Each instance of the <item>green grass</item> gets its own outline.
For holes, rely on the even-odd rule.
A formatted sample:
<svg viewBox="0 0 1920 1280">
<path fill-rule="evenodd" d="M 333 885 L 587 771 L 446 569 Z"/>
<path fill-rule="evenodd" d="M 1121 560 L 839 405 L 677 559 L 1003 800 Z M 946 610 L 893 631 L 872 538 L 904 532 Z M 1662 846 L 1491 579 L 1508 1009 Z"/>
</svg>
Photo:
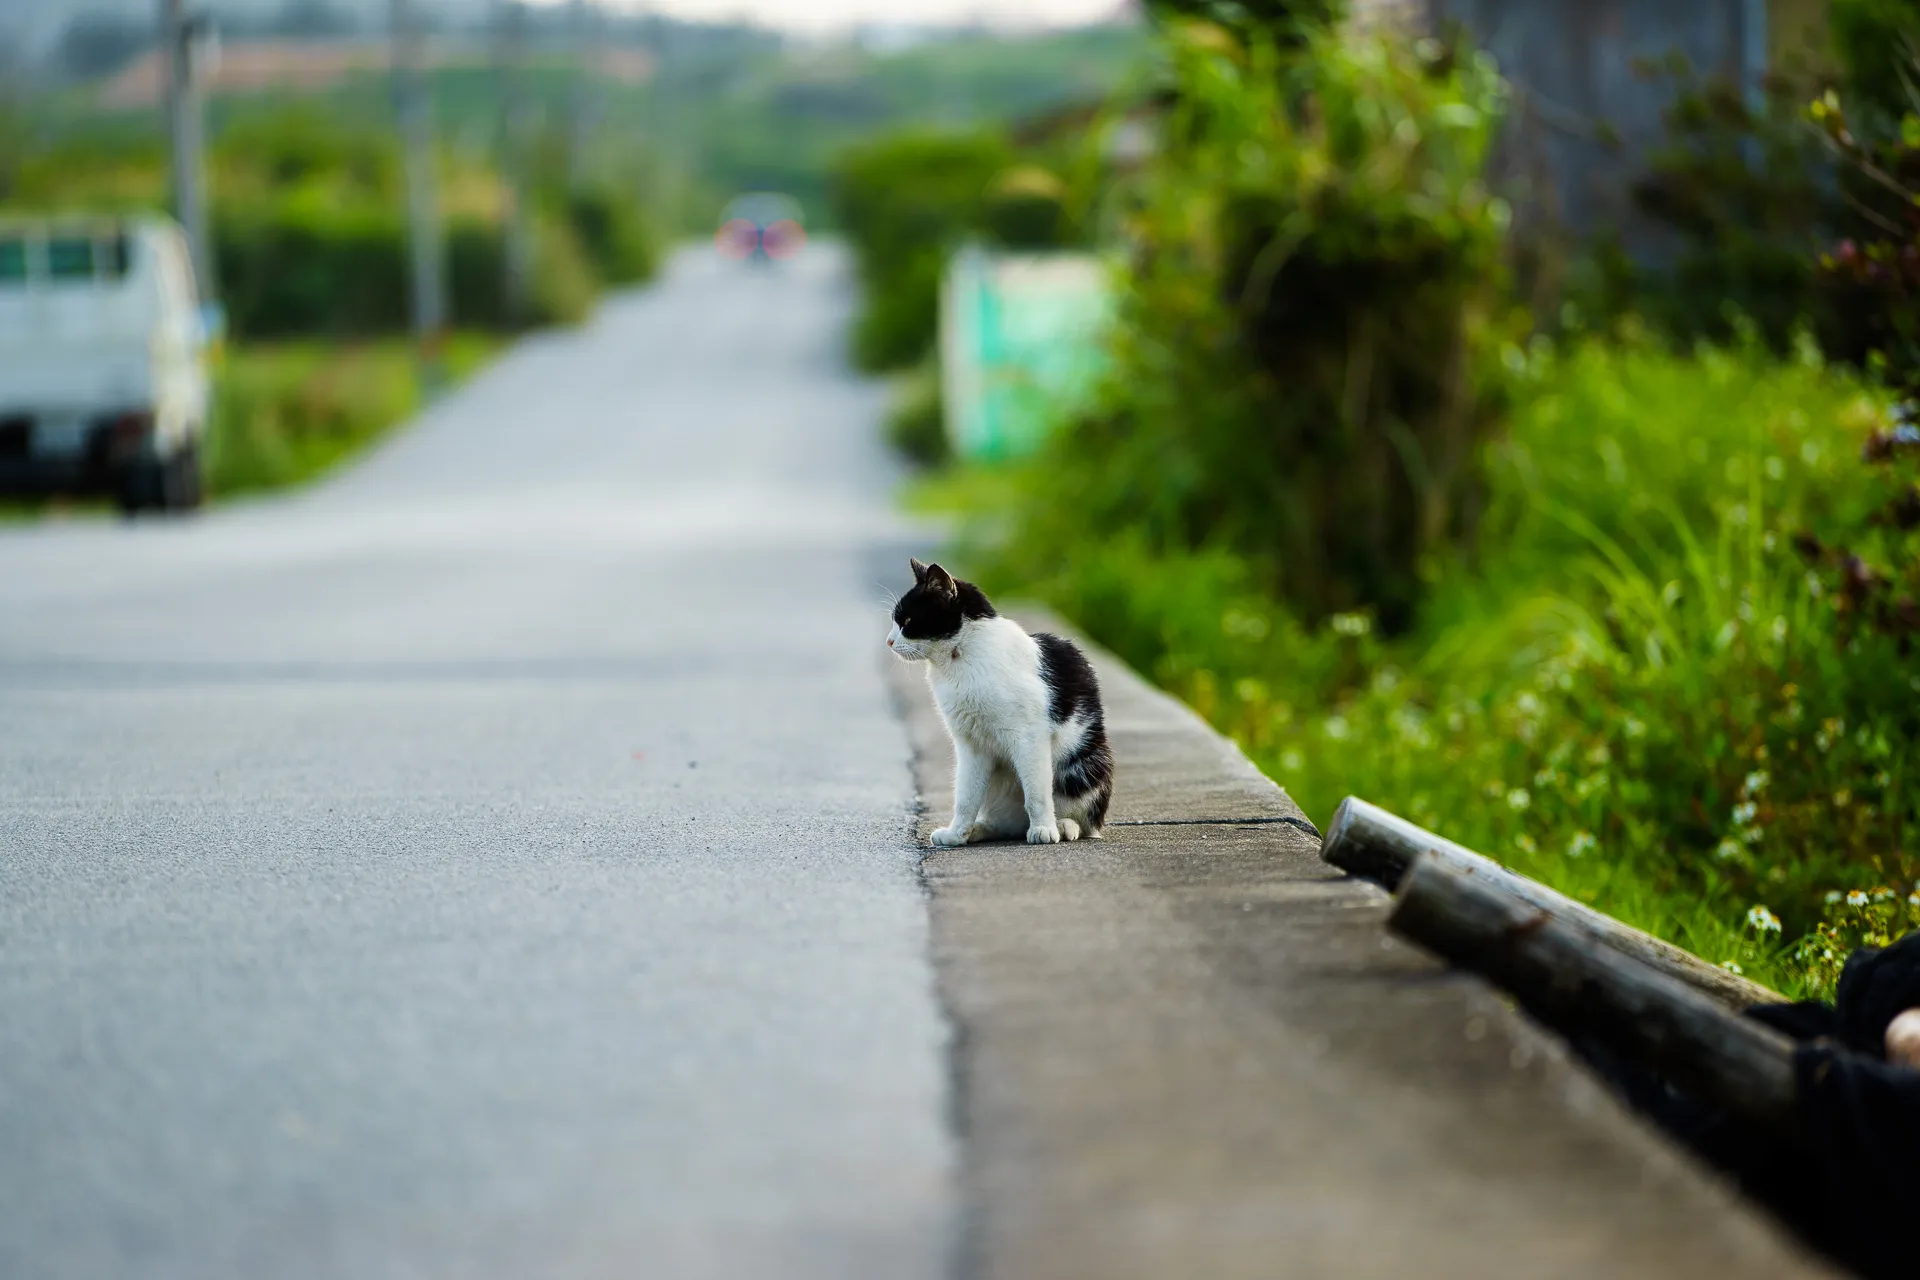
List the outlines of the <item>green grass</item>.
<svg viewBox="0 0 1920 1280">
<path fill-rule="evenodd" d="M 311 480 L 372 443 L 419 408 L 420 391 L 413 349 L 407 340 L 393 339 L 346 344 L 306 341 L 241 346 L 228 354 L 217 373 L 215 410 L 205 458 L 208 492 L 214 499 L 295 485 Z M 444 359 L 445 375 L 456 382 L 473 372 L 498 349 L 498 340 L 484 335 L 459 333 L 448 344 Z"/>
<path fill-rule="evenodd" d="M 1037 592 L 1229 733 L 1322 824 L 1348 793 L 1371 799 L 1619 917 L 1793 995 L 1829 987 L 1846 947 L 1920 924 L 1917 782 L 1919 654 L 1848 605 L 1837 564 L 1808 562 L 1793 546 L 1802 531 L 1856 551 L 1883 581 L 1901 582 L 1916 561 L 1908 537 L 1876 515 L 1917 478 L 1913 463 L 1863 464 L 1862 443 L 1888 420 L 1880 393 L 1809 355 L 1782 362 L 1757 349 L 1679 354 L 1633 341 L 1537 351 L 1524 362 L 1513 420 L 1485 457 L 1485 507 L 1475 548 L 1426 567 L 1427 595 L 1414 633 L 1386 641 L 1357 613 L 1308 630 L 1265 593 L 1251 567 L 1224 551 L 1151 546 L 1144 536 L 1072 538 L 1061 518 L 1037 514 L 1058 498 L 1058 479 L 1035 471 L 963 472 L 920 485 L 912 501 L 973 514 L 969 557 L 991 590 Z"/>
</svg>

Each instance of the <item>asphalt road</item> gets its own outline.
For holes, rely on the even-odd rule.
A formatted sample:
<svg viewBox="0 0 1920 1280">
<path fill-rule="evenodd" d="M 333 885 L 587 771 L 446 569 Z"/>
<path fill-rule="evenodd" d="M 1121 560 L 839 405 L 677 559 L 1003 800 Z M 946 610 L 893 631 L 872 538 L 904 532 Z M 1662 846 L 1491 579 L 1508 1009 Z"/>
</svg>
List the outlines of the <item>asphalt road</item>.
<svg viewBox="0 0 1920 1280">
<path fill-rule="evenodd" d="M 849 293 L 839 259 L 822 252 L 770 275 L 688 255 L 656 289 L 611 303 L 589 329 L 529 341 L 352 471 L 306 493 L 173 522 L 76 521 L 0 528 L 0 1276 L 383 1276 L 918 1277 L 945 1271 L 955 1220 L 943 1026 L 928 961 L 927 912 L 910 835 L 908 747 L 881 680 L 882 582 L 905 573 L 876 426 L 880 393 L 843 372 L 838 352 Z"/>
</svg>

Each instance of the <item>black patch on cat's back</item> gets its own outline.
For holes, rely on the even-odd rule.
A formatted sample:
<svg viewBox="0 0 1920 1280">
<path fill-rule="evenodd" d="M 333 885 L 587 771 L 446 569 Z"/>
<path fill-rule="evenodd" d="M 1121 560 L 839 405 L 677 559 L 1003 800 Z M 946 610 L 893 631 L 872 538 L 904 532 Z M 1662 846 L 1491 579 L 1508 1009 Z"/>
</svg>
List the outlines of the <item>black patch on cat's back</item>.
<svg viewBox="0 0 1920 1280">
<path fill-rule="evenodd" d="M 965 621 L 997 617 L 997 612 L 980 589 L 970 582 L 955 579 L 952 593 L 919 583 L 900 598 L 893 612 L 893 620 L 907 638 L 916 640 L 949 639 L 956 635 Z"/>
<path fill-rule="evenodd" d="M 1057 726 L 1079 717 L 1087 728 L 1070 756 L 1055 761 L 1054 786 L 1057 798 L 1070 802 L 1087 801 L 1085 815 L 1090 834 L 1098 834 L 1106 819 L 1113 790 L 1113 763 L 1104 725 L 1104 713 L 1094 669 L 1082 651 L 1068 639 L 1046 633 L 1035 633 L 1033 637 L 1040 650 L 1040 676 L 1049 693 L 1049 718 Z"/>
<path fill-rule="evenodd" d="M 1033 638 L 1040 649 L 1040 675 L 1050 694 L 1049 716 L 1053 723 L 1062 724 L 1084 711 L 1096 727 L 1102 719 L 1099 691 L 1094 671 L 1082 651 L 1069 640 L 1049 633 L 1034 633 Z"/>
</svg>

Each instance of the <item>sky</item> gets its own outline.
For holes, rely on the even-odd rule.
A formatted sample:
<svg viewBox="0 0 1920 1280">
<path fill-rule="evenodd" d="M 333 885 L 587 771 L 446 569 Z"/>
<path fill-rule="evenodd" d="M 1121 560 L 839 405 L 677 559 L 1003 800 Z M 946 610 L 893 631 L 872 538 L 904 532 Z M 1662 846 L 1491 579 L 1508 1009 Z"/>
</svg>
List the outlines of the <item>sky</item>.
<svg viewBox="0 0 1920 1280">
<path fill-rule="evenodd" d="M 634 0 L 610 0 L 609 7 L 620 9 L 643 8 L 685 18 L 711 20 L 743 19 L 793 31 L 826 32 L 861 25 L 911 26 L 986 23 L 1003 28 L 1077 24 L 1109 18 L 1121 9 L 1121 0 L 646 0 L 644 6 Z"/>
</svg>

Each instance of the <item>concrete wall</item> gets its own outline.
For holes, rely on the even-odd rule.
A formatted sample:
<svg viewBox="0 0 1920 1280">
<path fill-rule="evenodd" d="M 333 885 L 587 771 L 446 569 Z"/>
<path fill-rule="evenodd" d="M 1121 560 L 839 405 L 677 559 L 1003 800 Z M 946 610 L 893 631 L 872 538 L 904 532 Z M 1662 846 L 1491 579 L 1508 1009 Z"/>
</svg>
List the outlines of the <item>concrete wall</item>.
<svg viewBox="0 0 1920 1280">
<path fill-rule="evenodd" d="M 1697 71 L 1756 85 L 1769 57 L 1765 0 L 1428 0 L 1428 22 L 1461 21 L 1494 56 L 1517 91 L 1515 121 L 1502 156 L 1503 177 L 1519 184 L 1518 211 L 1525 222 L 1556 224 L 1581 237 L 1603 230 L 1617 231 L 1637 258 L 1659 260 L 1672 249 L 1665 235 L 1633 210 L 1632 185 L 1643 169 L 1645 153 L 1664 139 L 1662 112 L 1672 99 L 1672 80 L 1648 79 L 1641 66 L 1679 53 Z"/>
</svg>

